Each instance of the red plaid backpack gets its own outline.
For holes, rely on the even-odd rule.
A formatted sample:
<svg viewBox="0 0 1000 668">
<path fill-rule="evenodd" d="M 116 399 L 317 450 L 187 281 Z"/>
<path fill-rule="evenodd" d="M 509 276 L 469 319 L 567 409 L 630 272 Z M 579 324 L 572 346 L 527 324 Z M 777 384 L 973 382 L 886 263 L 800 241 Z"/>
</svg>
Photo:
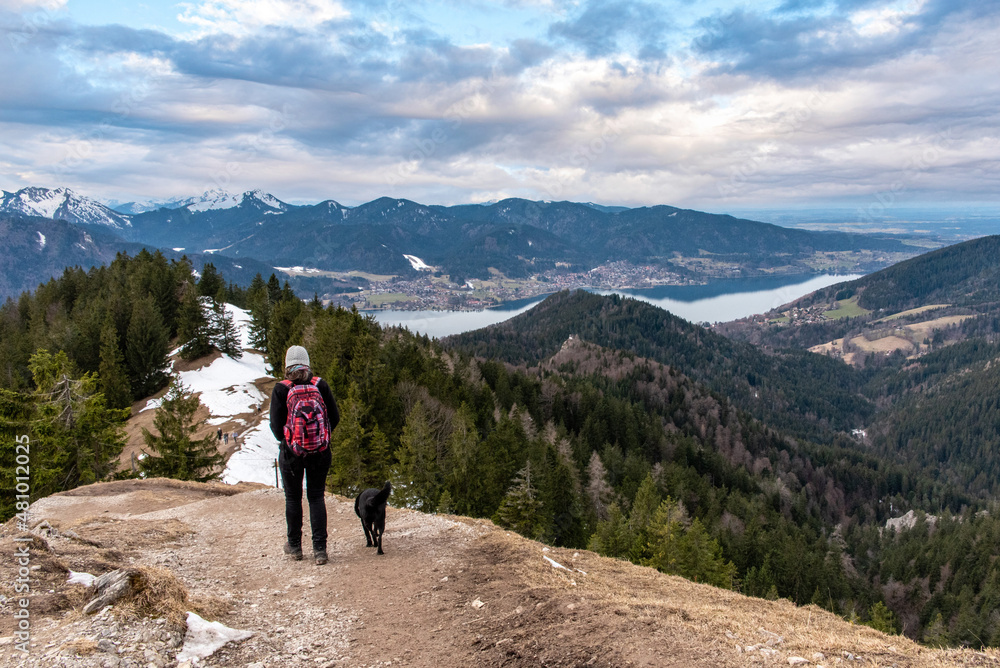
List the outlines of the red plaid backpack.
<svg viewBox="0 0 1000 668">
<path fill-rule="evenodd" d="M 326 407 L 317 385 L 321 378 L 314 376 L 308 384 L 294 384 L 289 380 L 280 381 L 289 388 L 286 402 L 288 415 L 284 429 L 285 441 L 294 454 L 302 456 L 323 451 L 329 446 L 330 430 Z"/>
</svg>

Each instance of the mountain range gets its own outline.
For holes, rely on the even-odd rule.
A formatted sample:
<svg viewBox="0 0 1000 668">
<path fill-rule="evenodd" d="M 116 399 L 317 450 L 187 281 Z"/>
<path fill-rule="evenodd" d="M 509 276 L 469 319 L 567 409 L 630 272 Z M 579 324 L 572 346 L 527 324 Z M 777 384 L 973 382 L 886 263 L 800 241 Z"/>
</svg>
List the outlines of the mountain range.
<svg viewBox="0 0 1000 668">
<path fill-rule="evenodd" d="M 667 206 L 629 208 L 580 203 L 507 199 L 486 204 L 441 206 L 383 197 L 351 208 L 331 199 L 312 205 L 290 205 L 258 189 L 235 195 L 216 190 L 197 197 L 156 202 L 118 204 L 118 211 L 63 187 L 54 190 L 32 187 L 4 193 L 0 202 L 0 216 L 39 216 L 112 232 L 124 242 L 191 254 L 204 253 L 259 261 L 269 266 L 298 266 L 338 272 L 356 271 L 405 276 L 417 275 L 413 256 L 460 284 L 469 278 L 489 278 L 493 269 L 515 279 L 551 271 L 586 271 L 611 261 L 666 268 L 675 273 L 698 279 L 740 269 L 741 275 L 773 273 L 802 274 L 817 271 L 817 256 L 862 251 L 865 257 L 848 268 L 870 272 L 918 251 L 898 236 L 798 230 L 733 217 Z"/>
</svg>

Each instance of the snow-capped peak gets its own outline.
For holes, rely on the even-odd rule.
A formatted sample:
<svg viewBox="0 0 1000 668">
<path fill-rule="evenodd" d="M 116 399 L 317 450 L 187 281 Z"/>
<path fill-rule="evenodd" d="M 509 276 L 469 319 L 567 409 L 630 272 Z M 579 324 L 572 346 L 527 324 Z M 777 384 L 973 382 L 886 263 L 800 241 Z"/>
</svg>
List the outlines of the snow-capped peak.
<svg viewBox="0 0 1000 668">
<path fill-rule="evenodd" d="M 196 212 L 202 212 L 212 210 L 219 210 L 232 208 L 240 204 L 241 199 L 220 189 L 215 189 L 204 192 L 199 198 L 192 197 L 188 199 L 184 205 L 191 211 Z"/>
<path fill-rule="evenodd" d="M 259 189 L 244 192 L 242 204 L 251 204 L 256 203 L 283 212 L 289 209 L 289 206 L 272 195 L 264 192 Z"/>
<path fill-rule="evenodd" d="M 228 209 L 240 206 L 253 206 L 257 208 L 264 208 L 284 212 L 290 207 L 273 196 L 258 189 L 247 191 L 239 195 L 234 195 L 220 189 L 213 189 L 196 198 L 191 198 L 183 204 L 192 212 L 199 212 Z"/>
<path fill-rule="evenodd" d="M 102 225 L 118 229 L 131 226 L 129 216 L 114 211 L 99 202 L 79 195 L 68 188 L 51 189 L 40 187 L 25 187 L 13 193 L 3 191 L 0 200 L 0 212 L 13 213 L 65 220 L 72 223 L 94 225 Z"/>
</svg>

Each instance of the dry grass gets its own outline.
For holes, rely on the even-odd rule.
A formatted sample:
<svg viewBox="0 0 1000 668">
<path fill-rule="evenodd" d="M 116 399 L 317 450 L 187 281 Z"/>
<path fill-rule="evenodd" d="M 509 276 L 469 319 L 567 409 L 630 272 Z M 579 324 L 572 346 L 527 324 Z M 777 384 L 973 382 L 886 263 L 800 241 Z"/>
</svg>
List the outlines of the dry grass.
<svg viewBox="0 0 1000 668">
<path fill-rule="evenodd" d="M 126 619 L 136 619 L 146 617 L 164 617 L 173 625 L 185 624 L 186 614 L 192 607 L 186 588 L 169 570 L 157 567 L 142 566 L 133 568 L 131 577 L 133 589 L 129 594 L 114 605 L 115 610 Z"/>
<path fill-rule="evenodd" d="M 89 638 L 78 637 L 70 640 L 62 645 L 61 649 L 70 651 L 82 656 L 86 656 L 95 653 L 99 649 L 96 641 Z"/>
<path fill-rule="evenodd" d="M 908 310 L 884 317 L 880 319 L 872 321 L 872 324 L 876 324 L 885 322 L 938 309 L 950 306 L 950 304 L 932 304 Z"/>
<path fill-rule="evenodd" d="M 852 339 L 850 343 L 856 346 L 861 350 L 867 352 L 890 353 L 896 350 L 910 351 L 914 348 L 914 344 L 907 339 L 894 335 L 884 337 L 870 341 L 863 336 L 859 336 Z"/>
<path fill-rule="evenodd" d="M 958 315 L 954 316 L 947 316 L 932 320 L 906 325 L 904 328 L 923 338 L 935 330 L 945 328 L 960 323 L 965 320 L 975 316 L 969 315 Z"/>
<path fill-rule="evenodd" d="M 814 605 L 799 607 L 786 600 L 768 601 L 666 575 L 625 561 L 601 557 L 591 552 L 555 549 L 542 553 L 542 546 L 505 531 L 490 534 L 485 540 L 502 544 L 513 558 L 502 567 L 513 569 L 523 581 L 565 592 L 566 596 L 598 603 L 632 624 L 645 624 L 648 628 L 669 627 L 671 652 L 675 656 L 701 657 L 716 655 L 718 666 L 747 665 L 750 660 L 763 660 L 758 651 L 747 653 L 746 648 L 772 641 L 781 655 L 811 658 L 818 652 L 827 658 L 819 663 L 835 663 L 847 652 L 865 660 L 859 665 L 940 667 L 1000 665 L 998 651 L 943 650 L 924 647 L 903 636 L 890 636 L 863 625 L 856 625 Z M 570 570 L 554 568 L 542 555 L 553 559 Z"/>
</svg>

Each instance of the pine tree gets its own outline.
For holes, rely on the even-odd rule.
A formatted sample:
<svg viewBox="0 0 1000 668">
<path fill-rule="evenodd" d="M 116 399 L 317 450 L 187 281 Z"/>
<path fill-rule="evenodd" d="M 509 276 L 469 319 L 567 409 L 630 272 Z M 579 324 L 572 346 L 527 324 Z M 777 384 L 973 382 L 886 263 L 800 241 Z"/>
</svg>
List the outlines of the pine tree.
<svg viewBox="0 0 1000 668">
<path fill-rule="evenodd" d="M 453 510 L 462 514 L 468 513 L 472 489 L 477 481 L 476 462 L 481 440 L 475 422 L 474 414 L 467 404 L 463 403 L 452 419 L 452 429 L 446 441 L 446 449 L 447 453 L 445 483 L 453 500 Z"/>
<path fill-rule="evenodd" d="M 212 351 L 212 329 L 209 321 L 205 314 L 201 298 L 197 289 L 193 282 L 188 282 L 183 289 L 183 294 L 178 312 L 178 338 L 182 345 L 181 350 L 181 357 L 186 360 L 193 360 L 208 354 Z"/>
<path fill-rule="evenodd" d="M 198 287 L 200 295 L 206 297 L 215 297 L 220 289 L 225 290 L 225 282 L 213 263 L 208 262 L 203 266 L 201 278 L 198 283 Z"/>
<path fill-rule="evenodd" d="M 892 635 L 898 633 L 895 616 L 881 601 L 877 601 L 869 610 L 869 621 L 865 624 L 884 633 Z"/>
<path fill-rule="evenodd" d="M 40 497 L 105 479 L 114 472 L 125 443 L 123 424 L 130 414 L 129 409 L 108 408 L 103 394 L 98 391 L 97 375 L 88 373 L 76 378 L 66 352 L 53 354 L 41 349 L 32 358 L 29 365 L 36 385 L 32 426 L 32 493 Z"/>
<path fill-rule="evenodd" d="M 732 589 L 736 571 L 735 566 L 723 558 L 721 547 L 718 542 L 711 538 L 699 519 L 695 518 L 689 527 L 682 534 L 678 544 L 676 563 L 676 573 L 688 579 L 726 589 Z"/>
<path fill-rule="evenodd" d="M 943 618 L 942 613 L 938 611 L 933 620 L 925 629 L 923 635 L 923 642 L 933 647 L 947 647 L 950 643 L 948 627 Z"/>
<path fill-rule="evenodd" d="M 255 276 L 247 290 L 247 302 L 250 313 L 249 337 L 251 345 L 258 350 L 266 350 L 267 346 L 271 304 L 267 285 L 258 272 Z"/>
<path fill-rule="evenodd" d="M 225 303 L 217 299 L 213 304 L 213 314 L 212 318 L 214 339 L 215 346 L 223 353 L 235 359 L 242 358 L 242 350 L 240 336 L 232 315 L 225 307 Z"/>
<path fill-rule="evenodd" d="M 548 488 L 545 497 L 551 516 L 550 525 L 542 538 L 556 546 L 581 548 L 586 546 L 590 531 L 587 525 L 585 507 L 578 472 L 575 467 L 571 447 L 567 439 L 559 439 L 552 447 L 555 463 L 547 476 Z"/>
<path fill-rule="evenodd" d="M 605 556 L 617 558 L 628 558 L 634 546 L 635 538 L 630 527 L 617 503 L 612 503 L 608 508 L 609 515 L 608 519 L 598 522 L 597 527 L 588 544 L 589 549 Z"/>
<path fill-rule="evenodd" d="M 0 468 L 0 522 L 5 522 L 17 512 L 27 511 L 27 504 L 25 500 L 18 501 L 17 494 L 30 493 L 35 490 L 26 485 L 19 490 L 17 489 L 19 473 L 14 465 L 18 463 L 18 457 L 25 455 L 25 446 L 28 451 L 29 461 L 19 460 L 30 465 L 30 423 L 33 409 L 30 394 L 0 388 L 0 461 L 5 462 Z M 25 444 L 25 436 L 29 437 Z M 19 450 L 18 445 L 23 445 Z"/>
<path fill-rule="evenodd" d="M 418 401 L 407 416 L 400 440 L 400 446 L 397 453 L 402 479 L 408 483 L 408 493 L 413 496 L 414 507 L 433 513 L 434 506 L 440 495 L 440 481 L 437 444 L 429 426 L 426 412 L 422 402 Z"/>
<path fill-rule="evenodd" d="M 109 313 L 101 332 L 100 359 L 99 374 L 101 390 L 109 407 L 122 409 L 131 407 L 132 400 L 132 392 L 126 369 L 124 357 L 119 347 L 118 334 Z"/>
<path fill-rule="evenodd" d="M 648 564 L 664 572 L 671 573 L 678 573 L 679 542 L 685 526 L 688 522 L 688 516 L 683 503 L 674 500 L 668 496 L 658 507 L 648 528 L 650 540 L 649 548 L 652 553 Z"/>
<path fill-rule="evenodd" d="M 126 359 L 129 365 L 134 399 L 143 398 L 154 393 L 163 385 L 167 378 L 165 371 L 167 365 L 168 341 L 168 333 L 151 297 L 144 297 L 135 302 L 129 323 L 126 340 Z"/>
<path fill-rule="evenodd" d="M 635 539 L 631 552 L 631 558 L 639 564 L 650 557 L 649 548 L 649 528 L 662 499 L 652 474 L 647 474 L 636 494 L 628 520 L 629 527 Z"/>
<path fill-rule="evenodd" d="M 155 435 L 143 427 L 143 438 L 150 451 L 140 462 L 141 471 L 148 477 L 164 477 L 203 482 L 216 479 L 220 476 L 225 459 L 217 448 L 217 440 L 213 434 L 201 439 L 193 439 L 194 433 L 200 425 L 193 420 L 199 405 L 197 397 L 189 396 L 185 387 L 178 378 L 174 377 L 154 417 L 154 425 L 159 434 Z"/>
<path fill-rule="evenodd" d="M 436 505 L 436 512 L 444 514 L 454 514 L 454 504 L 450 493 L 446 488 L 442 493 Z"/>
<path fill-rule="evenodd" d="M 369 410 L 366 404 L 358 400 L 358 388 L 352 383 L 348 388 L 348 397 L 339 403 L 340 421 L 331 438 L 331 467 L 326 486 L 332 492 L 353 496 L 368 487 L 380 487 L 389 475 L 389 440 L 376 423 L 367 429 L 364 425 L 370 421 Z M 404 505 L 400 498 L 406 496 L 405 483 L 394 486 L 393 494 L 394 502 Z M 395 471 L 391 478 L 399 479 Z"/>
<path fill-rule="evenodd" d="M 531 465 L 530 460 L 517 474 L 510 488 L 493 517 L 493 521 L 498 525 L 516 532 L 525 537 L 538 540 L 544 529 L 544 517 L 542 511 L 542 505 L 531 479 Z"/>
</svg>

